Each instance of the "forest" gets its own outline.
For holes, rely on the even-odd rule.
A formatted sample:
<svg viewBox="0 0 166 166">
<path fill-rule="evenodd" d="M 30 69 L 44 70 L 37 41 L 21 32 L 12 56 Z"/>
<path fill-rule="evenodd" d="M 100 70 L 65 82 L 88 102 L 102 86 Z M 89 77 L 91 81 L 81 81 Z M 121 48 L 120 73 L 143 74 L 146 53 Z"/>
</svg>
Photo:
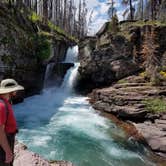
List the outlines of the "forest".
<svg viewBox="0 0 166 166">
<path fill-rule="evenodd" d="M 28 8 L 34 12 L 42 18 L 44 23 L 45 22 L 50 21 L 54 24 L 62 29 L 71 35 L 76 37 L 78 38 L 82 38 L 88 34 L 89 29 L 88 29 L 90 24 L 92 23 L 93 9 L 88 9 L 86 0 L 5 0 L 9 3 L 9 7 L 14 7 L 19 8 L 21 9 L 24 5 L 27 9 Z M 116 4 L 120 2 L 122 7 L 124 8 L 123 16 L 123 20 L 145 20 L 143 21 L 151 20 L 153 21 L 158 20 L 162 22 L 165 22 L 166 18 L 165 14 L 166 10 L 166 0 L 123 0 L 117 1 L 113 0 L 109 0 L 105 2 L 108 6 L 108 19 L 110 19 L 111 20 L 113 16 L 117 15 L 118 11 L 117 7 L 116 9 Z"/>
<path fill-rule="evenodd" d="M 123 13 L 123 20 L 156 20 L 165 21 L 166 19 L 165 13 L 166 11 L 166 1 L 164 0 L 121 0 L 121 4 L 123 5 L 125 9 Z M 111 19 L 117 12 L 117 8 L 116 10 L 115 6 L 117 2 L 114 0 L 109 0 L 108 4 L 109 6 L 108 14 Z"/>
</svg>

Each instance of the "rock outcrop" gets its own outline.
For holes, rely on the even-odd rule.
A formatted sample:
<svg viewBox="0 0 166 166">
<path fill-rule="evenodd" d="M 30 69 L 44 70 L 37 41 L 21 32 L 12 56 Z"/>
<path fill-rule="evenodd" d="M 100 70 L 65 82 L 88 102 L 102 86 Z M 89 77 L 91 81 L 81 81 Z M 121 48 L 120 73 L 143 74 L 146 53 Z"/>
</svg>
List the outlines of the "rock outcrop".
<svg viewBox="0 0 166 166">
<path fill-rule="evenodd" d="M 166 38 L 164 34 L 166 33 L 166 26 L 148 25 L 137 26 L 136 23 L 130 24 L 132 23 L 124 23 L 125 25 L 120 25 L 120 32 L 116 34 L 112 34 L 109 29 L 109 25 L 104 27 L 108 29 L 102 29 L 102 32 L 98 33 L 96 37 L 88 38 L 80 42 L 80 55 L 79 53 L 80 61 L 78 85 L 84 89 L 92 89 L 100 87 L 107 86 L 116 81 L 127 76 L 134 74 L 141 70 L 146 70 L 148 78 L 153 81 L 156 76 L 156 72 L 163 69 L 165 61 L 166 46 L 164 43 L 166 42 Z"/>
<path fill-rule="evenodd" d="M 70 162 L 64 161 L 55 161 L 49 162 L 49 161 L 44 159 L 40 156 L 39 155 L 28 150 L 26 146 L 16 141 L 15 148 L 15 153 L 14 166 L 24 166 L 22 165 L 27 166 L 72 166 L 74 165 Z"/>
<path fill-rule="evenodd" d="M 129 121 L 134 125 L 139 133 L 145 138 L 146 142 L 151 148 L 155 152 L 166 157 L 166 112 L 155 112 L 157 113 L 152 112 L 147 108 L 146 101 L 158 99 L 163 99 L 161 100 L 166 101 L 166 96 L 165 86 L 160 86 L 156 87 L 151 85 L 143 80 L 141 76 L 132 76 L 123 80 L 125 83 L 117 83 L 110 87 L 102 89 L 94 90 L 90 95 L 92 104 L 95 109 L 116 115 L 116 116 L 122 120 Z"/>
<path fill-rule="evenodd" d="M 78 85 L 82 88 L 77 90 L 93 90 L 90 95 L 92 104 L 95 109 L 112 114 L 124 121 L 130 121 L 136 128 L 139 133 L 145 138 L 145 142 L 149 145 L 151 149 L 157 153 L 166 157 L 166 110 L 165 112 L 166 106 L 165 104 L 166 100 L 166 71 L 165 67 L 166 61 L 166 35 L 165 37 L 166 30 L 166 26 L 162 25 L 142 23 L 140 24 L 136 21 L 132 22 L 121 22 L 119 26 L 119 32 L 114 33 L 110 28 L 109 22 L 106 23 L 96 35 L 96 37 L 88 38 L 80 42 L 80 61 Z M 96 88 L 103 88 L 101 89 L 94 89 Z M 156 110 L 154 112 L 150 110 Z"/>
<path fill-rule="evenodd" d="M 130 44 L 124 37 L 120 36 L 111 36 L 111 39 L 109 45 L 103 46 L 99 48 L 95 49 L 94 48 L 93 46 L 87 46 L 85 42 L 85 46 L 81 46 L 80 49 L 80 66 L 79 70 L 80 76 L 78 80 L 78 84 L 84 89 L 88 88 L 92 89 L 96 87 L 99 87 L 109 85 L 113 82 L 124 77 L 135 73 L 140 70 L 139 66 L 133 61 L 132 52 L 132 48 Z M 87 87 L 83 87 L 86 86 L 87 84 Z M 87 82 L 86 84 L 84 83 Z"/>
<path fill-rule="evenodd" d="M 44 78 L 47 63 L 52 62 L 57 63 L 63 61 L 68 47 L 75 44 L 73 40 L 66 35 L 56 31 L 52 29 L 47 24 L 45 25 L 42 21 L 38 20 L 33 20 L 32 14 L 27 8 L 23 6 L 21 11 L 14 6 L 10 7 L 7 5 L 5 1 L 0 1 L 0 30 L 1 28 L 0 35 L 0 80 L 11 77 L 17 80 L 21 84 L 25 87 L 25 95 L 27 96 L 32 95 L 39 92 L 43 88 Z"/>
</svg>

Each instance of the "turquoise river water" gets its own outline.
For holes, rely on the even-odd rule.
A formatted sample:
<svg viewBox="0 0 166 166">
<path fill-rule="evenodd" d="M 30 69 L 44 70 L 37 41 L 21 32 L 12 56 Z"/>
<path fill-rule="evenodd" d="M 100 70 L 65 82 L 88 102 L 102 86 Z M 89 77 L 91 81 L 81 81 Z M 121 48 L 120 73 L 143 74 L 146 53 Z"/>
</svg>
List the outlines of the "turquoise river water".
<svg viewBox="0 0 166 166">
<path fill-rule="evenodd" d="M 94 110 L 88 102 L 87 97 L 81 96 L 75 93 L 72 88 L 76 77 L 79 64 L 75 63 L 75 66 L 68 70 L 61 87 L 54 87 L 43 90 L 41 94 L 26 98 L 23 103 L 18 104 L 14 106 L 16 117 L 19 125 L 20 131 L 17 137 L 19 141 L 25 143 L 29 149 L 40 154 L 45 158 L 52 160 L 67 160 L 73 162 L 75 166 L 156 166 L 149 158 L 149 152 L 144 146 L 134 142 L 130 139 L 126 140 L 125 133 L 110 120 L 102 116 Z"/>
</svg>

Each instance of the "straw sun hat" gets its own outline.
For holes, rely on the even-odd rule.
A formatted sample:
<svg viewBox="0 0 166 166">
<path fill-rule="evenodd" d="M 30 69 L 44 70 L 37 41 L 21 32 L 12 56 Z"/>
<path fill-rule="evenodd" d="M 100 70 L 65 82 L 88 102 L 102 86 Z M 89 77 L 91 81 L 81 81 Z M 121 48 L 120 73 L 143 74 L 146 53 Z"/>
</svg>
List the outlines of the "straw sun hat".
<svg viewBox="0 0 166 166">
<path fill-rule="evenodd" d="M 17 91 L 20 90 L 24 90 L 24 87 L 20 85 L 13 79 L 5 79 L 1 81 L 0 86 L 0 94 L 4 94 Z"/>
</svg>

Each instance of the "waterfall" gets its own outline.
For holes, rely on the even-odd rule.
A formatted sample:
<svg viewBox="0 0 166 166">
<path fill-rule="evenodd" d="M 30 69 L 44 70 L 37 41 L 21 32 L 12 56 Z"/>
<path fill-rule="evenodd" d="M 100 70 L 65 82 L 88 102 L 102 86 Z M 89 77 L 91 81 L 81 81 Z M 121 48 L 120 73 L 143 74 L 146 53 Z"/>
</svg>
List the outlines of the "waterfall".
<svg viewBox="0 0 166 166">
<path fill-rule="evenodd" d="M 59 75 L 59 73 L 53 73 L 57 71 L 54 71 L 57 65 L 58 66 L 66 64 L 70 64 L 76 62 L 78 54 L 78 46 L 76 46 L 68 48 L 64 62 L 57 64 L 54 63 L 54 62 L 47 64 L 45 75 L 44 82 L 44 89 L 47 88 L 51 87 L 56 86 L 56 82 L 57 82 L 61 79 L 57 77 L 61 77 Z M 66 72 L 69 73 L 65 76 L 64 80 L 68 79 L 68 77 L 70 73 L 73 68 L 69 70 Z M 74 65 L 74 68 L 77 68 L 73 71 L 72 72 L 73 75 L 75 70 L 75 74 L 78 68 L 78 63 L 77 65 Z M 61 83 L 63 84 L 62 87 L 64 87 L 64 86 L 69 88 L 69 86 L 65 86 L 64 84 L 66 83 Z M 52 49 L 51 54 L 53 54 L 53 47 Z M 73 79 L 75 78 L 69 78 L 71 79 L 69 80 Z M 70 84 L 72 84 L 71 81 L 70 82 Z M 69 82 L 68 83 L 69 85 Z"/>
<path fill-rule="evenodd" d="M 101 116 L 92 108 L 87 99 L 87 98 L 74 93 L 73 86 L 77 77 L 77 72 L 79 64 L 75 62 L 77 55 L 76 47 L 74 47 L 76 55 L 73 60 L 68 53 L 65 61 L 74 63 L 74 68 L 73 66 L 68 70 L 65 76 L 61 87 L 54 87 L 46 89 L 39 95 L 32 96 L 25 99 L 23 103 L 18 104 L 14 106 L 15 113 L 20 131 L 17 136 L 18 140 L 27 145 L 29 149 L 51 160 L 67 160 L 72 162 L 76 166 L 127 166 L 133 166 L 133 162 L 137 166 L 155 166 L 153 162 L 148 158 L 147 149 L 140 144 L 134 144 L 126 141 L 126 134 L 110 120 Z M 50 78 L 50 72 L 52 65 L 50 64 L 46 72 L 46 78 Z"/>
<path fill-rule="evenodd" d="M 51 78 L 50 80 L 52 73 L 53 69 L 55 65 L 55 64 L 56 63 L 52 62 L 47 64 L 44 78 L 44 89 L 50 86 Z M 52 43 L 51 48 L 51 52 L 50 56 L 51 58 L 54 57 L 54 46 Z"/>
<path fill-rule="evenodd" d="M 78 46 L 73 46 L 75 47 L 70 47 L 67 52 L 66 57 L 64 63 L 71 63 L 76 62 L 78 54 Z"/>
<path fill-rule="evenodd" d="M 55 65 L 55 63 L 51 63 L 47 64 L 44 80 L 44 88 L 45 88 L 49 87 L 51 80 L 50 78 L 52 74 L 53 69 Z"/>
<path fill-rule="evenodd" d="M 74 46 L 74 47 L 68 49 L 65 61 L 63 62 L 66 63 L 74 63 L 74 66 L 68 70 L 64 78 L 63 82 L 61 86 L 61 88 L 67 92 L 71 92 L 73 91 L 73 87 L 74 87 L 77 75 L 77 72 L 79 67 L 79 63 L 76 63 L 78 55 L 78 46 Z"/>
<path fill-rule="evenodd" d="M 64 78 L 64 80 L 61 86 L 62 89 L 68 92 L 72 92 L 73 91 L 73 87 L 74 87 L 77 75 L 77 72 L 79 67 L 79 63 L 75 63 L 74 66 L 75 67 L 73 67 L 67 71 L 67 73 Z"/>
</svg>

